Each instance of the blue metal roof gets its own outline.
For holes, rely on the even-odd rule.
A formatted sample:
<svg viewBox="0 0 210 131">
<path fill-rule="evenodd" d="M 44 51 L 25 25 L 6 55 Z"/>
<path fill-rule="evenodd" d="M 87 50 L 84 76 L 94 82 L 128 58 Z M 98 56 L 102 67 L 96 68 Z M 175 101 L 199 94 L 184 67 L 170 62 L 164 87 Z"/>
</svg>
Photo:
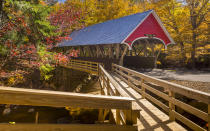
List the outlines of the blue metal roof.
<svg viewBox="0 0 210 131">
<path fill-rule="evenodd" d="M 118 19 L 111 20 L 101 23 L 89 26 L 77 31 L 75 31 L 69 36 L 73 39 L 71 40 L 65 41 L 62 43 L 58 45 L 58 47 L 71 46 L 90 45 L 106 44 L 110 44 L 121 43 L 136 27 L 142 20 L 152 12 L 152 10 L 147 11 L 142 13 L 139 13 L 123 17 L 122 17 Z"/>
</svg>

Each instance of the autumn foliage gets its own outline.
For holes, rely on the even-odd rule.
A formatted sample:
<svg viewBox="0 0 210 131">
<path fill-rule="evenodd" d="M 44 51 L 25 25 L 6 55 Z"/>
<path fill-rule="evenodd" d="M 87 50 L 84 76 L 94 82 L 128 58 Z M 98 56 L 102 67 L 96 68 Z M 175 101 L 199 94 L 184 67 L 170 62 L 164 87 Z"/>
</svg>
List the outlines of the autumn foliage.
<svg viewBox="0 0 210 131">
<path fill-rule="evenodd" d="M 79 8 L 72 7 L 67 9 L 67 8 L 60 7 L 55 9 L 54 6 L 47 5 L 42 1 L 37 2 L 36 0 L 28 2 L 29 1 L 21 1 L 15 0 L 13 1 L 7 0 L 0 3 L 1 9 L 0 13 L 4 21 L 1 20 L 0 31 L 0 56 L 2 60 L 0 68 L 9 60 L 17 61 L 15 59 L 22 59 L 26 60 L 36 68 L 39 68 L 43 77 L 46 81 L 51 76 L 46 75 L 55 68 L 53 67 L 60 63 L 64 64 L 68 62 L 69 58 L 71 52 L 68 54 L 52 52 L 51 51 L 56 45 L 64 40 L 71 40 L 69 34 L 75 29 L 81 28 L 80 20 L 80 16 L 81 12 Z"/>
</svg>

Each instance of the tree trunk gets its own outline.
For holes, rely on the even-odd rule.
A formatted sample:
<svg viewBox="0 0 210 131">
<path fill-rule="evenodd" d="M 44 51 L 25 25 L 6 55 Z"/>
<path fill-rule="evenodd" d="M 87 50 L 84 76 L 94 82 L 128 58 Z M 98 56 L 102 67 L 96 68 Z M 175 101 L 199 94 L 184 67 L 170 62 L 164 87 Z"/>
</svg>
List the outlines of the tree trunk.
<svg viewBox="0 0 210 131">
<path fill-rule="evenodd" d="M 180 42 L 180 45 L 181 57 L 180 63 L 183 65 L 184 65 L 186 58 L 185 54 L 184 43 L 182 42 Z"/>
<path fill-rule="evenodd" d="M 197 37 L 195 32 L 193 29 L 193 40 L 192 45 L 191 56 L 192 64 L 192 68 L 195 68 L 195 60 L 196 50 L 195 52 L 196 48 L 196 37 Z"/>
</svg>

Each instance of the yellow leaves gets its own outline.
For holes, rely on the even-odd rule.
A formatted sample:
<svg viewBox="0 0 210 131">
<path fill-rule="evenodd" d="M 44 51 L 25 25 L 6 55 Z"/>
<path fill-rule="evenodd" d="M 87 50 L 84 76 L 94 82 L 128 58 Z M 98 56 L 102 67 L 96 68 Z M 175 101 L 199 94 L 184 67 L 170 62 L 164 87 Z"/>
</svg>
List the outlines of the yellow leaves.
<svg viewBox="0 0 210 131">
<path fill-rule="evenodd" d="M 105 1 L 91 0 L 87 0 L 84 2 L 85 6 L 85 12 L 87 12 L 85 19 L 85 21 L 86 25 L 90 25 L 102 22 L 109 20 L 118 18 L 132 14 L 143 11 L 142 8 L 140 8 L 139 4 L 132 2 L 128 0 L 111 0 Z"/>
<path fill-rule="evenodd" d="M 26 35 L 23 39 L 24 42 L 28 42 L 29 40 L 29 39 Z"/>
<path fill-rule="evenodd" d="M 208 50 L 210 50 L 210 44 L 206 45 L 203 47 Z"/>
<path fill-rule="evenodd" d="M 161 62 L 159 61 L 156 62 L 157 65 L 161 65 Z"/>
<path fill-rule="evenodd" d="M 11 21 L 12 17 L 12 16 L 10 15 L 8 16 Z"/>
<path fill-rule="evenodd" d="M 15 78 L 14 77 L 10 77 L 8 80 L 8 85 L 11 86 L 15 84 Z"/>
<path fill-rule="evenodd" d="M 17 74 L 16 77 L 17 80 L 23 80 L 23 76 L 21 74 Z"/>
<path fill-rule="evenodd" d="M 9 0 L 5 0 L 4 5 L 5 6 L 7 7 L 10 6 L 10 1 Z"/>
<path fill-rule="evenodd" d="M 19 82 L 22 82 L 23 78 L 24 77 L 20 74 L 16 74 L 16 76 L 11 76 L 8 80 L 8 84 L 9 86 L 13 86 L 15 84 Z"/>
<path fill-rule="evenodd" d="M 52 7 L 52 8 L 54 12 L 58 12 L 61 7 L 61 4 L 57 3 L 53 6 Z"/>
<path fill-rule="evenodd" d="M 17 123 L 15 122 L 9 122 L 9 124 L 14 125 Z"/>
<path fill-rule="evenodd" d="M 69 114 L 75 116 L 75 115 L 79 115 L 81 112 L 81 108 L 75 108 L 69 107 L 65 107 L 65 109 L 69 111 Z"/>
</svg>

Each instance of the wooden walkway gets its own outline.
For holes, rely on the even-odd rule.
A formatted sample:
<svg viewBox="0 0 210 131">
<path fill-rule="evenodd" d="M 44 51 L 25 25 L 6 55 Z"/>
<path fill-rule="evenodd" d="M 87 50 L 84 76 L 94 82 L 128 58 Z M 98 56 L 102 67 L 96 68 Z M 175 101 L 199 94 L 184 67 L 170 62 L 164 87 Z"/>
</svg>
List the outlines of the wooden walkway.
<svg viewBox="0 0 210 131">
<path fill-rule="evenodd" d="M 191 89 L 186 87 L 155 78 L 146 75 L 124 67 L 112 63 L 112 71 L 109 72 L 105 70 L 103 66 L 98 63 L 74 60 L 64 67 L 87 72 L 98 76 L 101 89 L 101 95 L 97 95 L 52 91 L 42 90 L 26 89 L 6 87 L 0 87 L 0 104 L 32 105 L 35 106 L 67 107 L 90 108 L 99 110 L 98 119 L 98 124 L 87 125 L 73 124 L 61 125 L 63 124 L 20 124 L 14 125 L 4 124 L 0 124 L 0 129 L 11 131 L 24 130 L 30 131 L 43 130 L 61 130 L 65 131 L 70 130 L 76 130 L 81 131 L 85 130 L 90 131 L 94 130 L 101 131 L 108 131 L 112 130 L 119 131 L 153 131 L 151 130 L 160 131 L 183 131 L 188 130 L 176 122 L 177 120 L 190 129 L 198 131 L 210 131 L 210 129 L 200 125 L 198 121 L 194 121 L 188 118 L 178 111 L 177 112 L 177 107 L 188 113 L 206 122 L 206 125 L 210 125 L 210 94 Z M 184 99 L 186 98 L 195 100 L 198 102 L 202 102 L 208 108 L 207 112 L 199 109 L 180 99 L 180 94 Z"/>
<path fill-rule="evenodd" d="M 129 93 L 132 98 L 135 99 L 135 100 L 142 110 L 140 113 L 140 118 L 138 118 L 137 122 L 138 130 L 147 131 L 153 131 L 151 130 L 160 131 L 185 131 L 186 129 L 181 126 L 181 125 L 174 121 L 170 121 L 168 115 L 159 109 L 146 99 L 142 98 L 142 97 L 140 94 L 130 87 L 122 80 L 115 74 L 113 73 L 112 75 L 117 82 L 121 85 L 126 92 Z"/>
<path fill-rule="evenodd" d="M 192 115 L 192 116 L 202 120 L 206 125 L 210 125 L 210 94 L 179 85 L 169 82 L 152 77 L 146 75 L 124 67 L 112 63 L 112 70 L 108 73 L 100 64 L 94 63 L 89 62 L 88 66 L 91 70 L 87 72 L 91 72 L 94 67 L 95 69 L 93 75 L 98 75 L 101 87 L 101 95 L 114 96 L 129 97 L 134 99 L 131 112 L 129 111 L 115 109 L 107 110 L 102 110 L 101 113 L 100 121 L 105 121 L 106 114 L 112 113 L 112 118 L 109 118 L 109 120 L 113 120 L 115 124 L 120 125 L 130 125 L 132 122 L 132 125 L 138 125 L 138 130 L 173 130 L 182 131 L 187 130 L 176 121 L 179 121 L 189 129 L 203 131 L 207 130 L 210 131 L 210 129 L 205 126 L 201 126 L 198 121 L 194 121 L 177 111 L 177 107 L 178 108 Z M 192 99 L 200 103 L 202 102 L 206 107 L 209 111 L 204 111 L 193 106 L 188 103 L 183 101 L 180 97 L 181 96 L 185 99 Z M 85 61 L 80 61 L 74 60 L 73 66 L 81 68 L 81 63 L 85 63 Z M 95 68 L 96 64 L 99 67 Z"/>
</svg>

